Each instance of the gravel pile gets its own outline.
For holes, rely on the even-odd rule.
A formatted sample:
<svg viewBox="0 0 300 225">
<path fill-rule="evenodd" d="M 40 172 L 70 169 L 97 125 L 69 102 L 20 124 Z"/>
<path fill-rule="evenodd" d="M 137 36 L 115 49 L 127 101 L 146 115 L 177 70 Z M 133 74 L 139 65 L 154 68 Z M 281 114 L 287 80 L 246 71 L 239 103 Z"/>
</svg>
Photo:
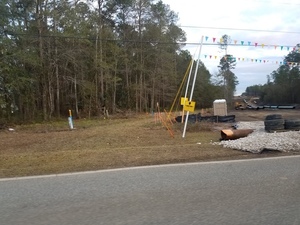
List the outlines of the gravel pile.
<svg viewBox="0 0 300 225">
<path fill-rule="evenodd" d="M 243 151 L 246 151 L 254 153 L 260 153 L 264 150 L 275 150 L 283 152 L 290 152 L 295 151 L 300 152 L 300 131 L 293 131 L 268 133 L 265 130 L 263 121 L 256 121 L 254 122 L 241 122 L 237 123 L 237 129 L 252 129 L 255 131 L 246 137 L 235 140 L 230 140 L 212 143 L 219 145 L 223 145 L 223 147 L 235 149 Z"/>
</svg>

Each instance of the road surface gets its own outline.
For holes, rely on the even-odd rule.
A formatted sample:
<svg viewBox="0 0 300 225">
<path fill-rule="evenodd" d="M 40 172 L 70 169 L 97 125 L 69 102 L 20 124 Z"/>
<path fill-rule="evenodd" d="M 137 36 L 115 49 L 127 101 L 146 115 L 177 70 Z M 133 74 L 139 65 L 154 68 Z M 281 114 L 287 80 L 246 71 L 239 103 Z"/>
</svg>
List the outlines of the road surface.
<svg viewBox="0 0 300 225">
<path fill-rule="evenodd" d="M 113 225 L 151 225 L 186 225 L 190 224 L 213 225 L 269 224 L 276 225 L 300 225 L 300 156 L 254 160 L 234 161 L 183 164 L 122 169 L 52 176 L 31 177 L 0 180 L 0 224 L 7 225 L 94 225 L 98 224 Z"/>
</svg>

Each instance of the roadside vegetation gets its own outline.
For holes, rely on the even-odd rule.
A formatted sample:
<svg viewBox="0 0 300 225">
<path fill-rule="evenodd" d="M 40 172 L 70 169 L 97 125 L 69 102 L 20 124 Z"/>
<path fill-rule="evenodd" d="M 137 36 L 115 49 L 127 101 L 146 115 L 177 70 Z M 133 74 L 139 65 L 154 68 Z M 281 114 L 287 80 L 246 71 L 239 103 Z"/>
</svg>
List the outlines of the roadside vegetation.
<svg viewBox="0 0 300 225">
<path fill-rule="evenodd" d="M 69 129 L 67 120 L 53 123 L 42 123 L 30 125 L 15 126 L 13 132 L 6 129 L 0 131 L 0 177 L 10 177 L 49 174 L 117 168 L 175 163 L 255 158 L 286 155 L 284 153 L 272 152 L 260 154 L 255 154 L 227 148 L 211 144 L 221 139 L 220 130 L 231 126 L 231 124 L 206 122 L 188 123 L 186 136 L 182 139 L 183 123 L 173 123 L 172 128 L 174 136 L 172 137 L 166 128 L 150 114 L 142 114 L 124 117 L 112 117 L 108 119 L 98 119 L 90 120 L 82 119 L 74 120 L 74 130 Z M 262 111 L 243 110 L 245 111 L 233 111 L 237 116 L 237 121 L 249 121 L 262 120 L 267 112 Z M 291 110 L 286 117 L 297 118 L 299 111 Z"/>
<path fill-rule="evenodd" d="M 187 162 L 245 157 L 254 157 L 249 154 L 210 144 L 219 139 L 219 130 L 212 124 L 202 123 L 189 126 L 186 137 L 182 138 L 182 124 L 171 125 L 175 137 L 170 137 L 170 132 L 153 118 L 153 113 L 169 111 L 176 112 L 181 110 L 180 100 L 184 95 L 183 87 L 187 82 L 186 75 L 191 71 L 197 77 L 192 101 L 196 102 L 196 110 L 211 108 L 215 99 L 226 99 L 230 111 L 234 106 L 234 95 L 238 81 L 234 72 L 237 62 L 235 56 L 227 54 L 227 48 L 231 43 L 230 35 L 224 34 L 220 40 L 219 47 L 224 54 L 221 58 L 216 74 L 211 74 L 200 60 L 198 64 L 189 51 L 183 49 L 187 44 L 184 30 L 178 25 L 178 15 L 169 8 L 163 1 L 139 0 L 120 1 L 116 0 L 66 1 L 62 0 L 32 1 L 0 0 L 0 177 L 32 175 L 166 163 Z M 259 97 L 263 104 L 300 104 L 300 45 L 296 45 L 284 59 L 284 64 L 268 76 L 267 84 L 248 87 L 243 95 Z M 70 130 L 67 121 L 72 113 L 75 129 Z M 190 68 L 197 64 L 199 68 Z"/>
</svg>

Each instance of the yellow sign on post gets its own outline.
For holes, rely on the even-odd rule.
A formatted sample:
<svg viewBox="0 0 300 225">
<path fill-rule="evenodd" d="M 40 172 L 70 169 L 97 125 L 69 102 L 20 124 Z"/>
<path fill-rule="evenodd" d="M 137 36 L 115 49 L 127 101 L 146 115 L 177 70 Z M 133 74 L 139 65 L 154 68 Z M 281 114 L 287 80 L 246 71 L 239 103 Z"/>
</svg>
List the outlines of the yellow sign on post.
<svg viewBox="0 0 300 225">
<path fill-rule="evenodd" d="M 183 105 L 188 104 L 188 98 L 181 97 L 181 105 L 185 106 Z"/>
<path fill-rule="evenodd" d="M 187 101 L 185 105 L 184 104 L 184 109 L 185 111 L 194 112 L 195 108 L 195 106 L 196 102 L 192 101 Z"/>
</svg>

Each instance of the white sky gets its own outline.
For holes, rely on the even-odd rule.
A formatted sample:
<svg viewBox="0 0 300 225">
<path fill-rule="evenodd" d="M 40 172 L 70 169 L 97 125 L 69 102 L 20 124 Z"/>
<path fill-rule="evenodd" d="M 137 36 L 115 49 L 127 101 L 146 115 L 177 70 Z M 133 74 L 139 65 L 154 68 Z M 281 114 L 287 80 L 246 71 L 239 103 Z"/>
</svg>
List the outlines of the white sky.
<svg viewBox="0 0 300 225">
<path fill-rule="evenodd" d="M 193 56 L 196 52 L 195 59 L 199 56 L 197 51 L 202 35 L 204 38 L 204 43 L 217 43 L 224 34 L 230 35 L 233 44 L 240 44 L 244 43 L 243 46 L 228 46 L 228 53 L 237 58 L 237 63 L 236 67 L 233 71 L 238 78 L 239 84 L 237 88 L 236 94 L 239 95 L 245 91 L 246 87 L 258 84 L 265 84 L 267 81 L 267 76 L 277 69 L 285 56 L 291 51 L 296 44 L 300 43 L 300 0 L 226 0 L 222 1 L 216 0 L 162 0 L 164 4 L 168 4 L 173 12 L 178 13 L 179 19 L 178 25 L 186 32 L 187 38 L 187 43 L 197 43 L 198 45 L 187 45 L 186 47 Z M 203 45 L 200 58 L 212 74 L 216 74 L 218 70 L 218 66 L 220 59 L 224 54 L 217 45 Z M 258 47 L 248 45 L 253 45 L 258 44 Z M 213 42 L 213 38 L 217 39 Z"/>
</svg>

